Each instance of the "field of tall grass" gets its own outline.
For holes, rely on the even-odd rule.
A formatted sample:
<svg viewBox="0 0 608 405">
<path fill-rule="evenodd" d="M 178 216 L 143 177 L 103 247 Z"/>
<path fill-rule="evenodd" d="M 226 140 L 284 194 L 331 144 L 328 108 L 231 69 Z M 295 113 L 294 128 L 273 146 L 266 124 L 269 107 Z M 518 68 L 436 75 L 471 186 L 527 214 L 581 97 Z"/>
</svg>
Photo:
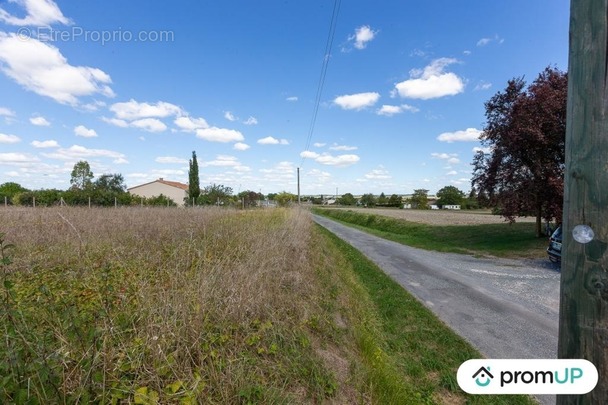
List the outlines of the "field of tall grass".
<svg viewBox="0 0 608 405">
<path fill-rule="evenodd" d="M 0 403 L 34 404 L 61 403 L 213 404 L 294 403 L 464 403 L 470 399 L 455 386 L 454 377 L 460 361 L 480 355 L 364 258 L 314 225 L 308 211 L 293 209 L 246 211 L 215 209 L 136 208 L 55 208 L 8 208 L 0 210 L 0 329 Z M 495 398 L 475 398 L 474 403 L 495 403 Z M 363 281 L 362 273 L 383 281 Z M 436 353 L 455 353 L 447 358 Z"/>
<path fill-rule="evenodd" d="M 3 265 L 2 320 L 4 338 L 0 344 L 0 402 L 23 402 L 32 397 L 39 403 L 100 401 L 108 403 L 123 400 L 138 403 L 171 402 L 194 403 L 276 402 L 310 400 L 317 401 L 334 396 L 349 396 L 347 392 L 339 392 L 339 381 L 331 368 L 343 361 L 339 350 L 324 357 L 321 342 L 331 342 L 337 331 L 330 316 L 329 292 L 319 287 L 318 266 L 310 255 L 310 221 L 298 211 L 243 212 L 214 210 L 142 209 L 70 209 L 13 209 L 0 213 L 4 241 L 15 246 L 4 250 L 13 263 Z M 328 361 L 334 355 L 339 361 Z"/>
</svg>

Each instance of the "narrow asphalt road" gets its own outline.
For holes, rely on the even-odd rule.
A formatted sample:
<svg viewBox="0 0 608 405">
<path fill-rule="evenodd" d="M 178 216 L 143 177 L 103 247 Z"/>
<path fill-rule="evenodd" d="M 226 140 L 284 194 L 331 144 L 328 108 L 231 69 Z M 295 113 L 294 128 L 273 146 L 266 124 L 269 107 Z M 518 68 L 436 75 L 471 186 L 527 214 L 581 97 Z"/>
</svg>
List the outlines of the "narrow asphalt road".
<svg viewBox="0 0 608 405">
<path fill-rule="evenodd" d="M 467 340 L 488 358 L 503 359 L 536 358 L 552 359 L 557 358 L 557 339 L 558 333 L 560 273 L 547 262 L 527 260 L 481 259 L 470 256 L 421 250 L 392 242 L 340 224 L 324 217 L 313 215 L 314 220 L 360 251 L 403 287 L 415 296 L 456 332 Z M 554 396 L 538 396 L 542 403 L 554 403 Z"/>
</svg>

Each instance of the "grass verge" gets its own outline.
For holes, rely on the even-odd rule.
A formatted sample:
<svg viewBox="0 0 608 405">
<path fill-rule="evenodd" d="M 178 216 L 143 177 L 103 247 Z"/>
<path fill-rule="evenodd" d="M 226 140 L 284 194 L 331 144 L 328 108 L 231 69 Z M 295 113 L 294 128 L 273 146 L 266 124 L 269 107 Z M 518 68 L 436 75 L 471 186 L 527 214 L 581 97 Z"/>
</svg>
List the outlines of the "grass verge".
<svg viewBox="0 0 608 405">
<path fill-rule="evenodd" d="M 534 223 L 463 225 L 438 226 L 410 222 L 380 215 L 359 213 L 348 210 L 331 210 L 314 208 L 313 212 L 333 219 L 389 240 L 411 246 L 428 250 L 485 256 L 491 256 L 517 258 L 537 258 L 546 257 L 547 242 L 545 238 L 536 238 L 534 234 Z"/>
<path fill-rule="evenodd" d="M 450 329 L 418 301 L 354 248 L 318 225 L 319 231 L 327 241 L 327 245 L 336 250 L 333 256 L 340 258 L 340 274 L 359 303 L 350 303 L 353 310 L 354 331 L 363 356 L 371 370 L 370 375 L 378 403 L 448 404 L 535 404 L 531 398 L 524 396 L 471 396 L 460 390 L 456 380 L 456 372 L 461 363 L 469 359 L 483 357 L 474 348 Z"/>
</svg>

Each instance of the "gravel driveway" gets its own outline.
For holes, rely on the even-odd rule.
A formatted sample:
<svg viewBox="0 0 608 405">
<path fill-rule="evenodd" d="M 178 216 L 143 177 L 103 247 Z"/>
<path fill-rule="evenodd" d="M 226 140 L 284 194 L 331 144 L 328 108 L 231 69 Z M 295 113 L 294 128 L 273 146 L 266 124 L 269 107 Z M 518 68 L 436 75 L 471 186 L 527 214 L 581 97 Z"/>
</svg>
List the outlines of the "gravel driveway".
<svg viewBox="0 0 608 405">
<path fill-rule="evenodd" d="M 359 250 L 402 286 L 415 296 L 456 332 L 467 340 L 487 357 L 496 359 L 541 358 L 550 359 L 557 358 L 557 338 L 558 334 L 560 273 L 546 260 L 480 259 L 465 255 L 427 251 L 406 246 L 374 236 L 340 224 L 324 217 L 314 215 L 314 220 Z M 554 403 L 554 397 L 538 396 L 542 403 Z"/>
</svg>

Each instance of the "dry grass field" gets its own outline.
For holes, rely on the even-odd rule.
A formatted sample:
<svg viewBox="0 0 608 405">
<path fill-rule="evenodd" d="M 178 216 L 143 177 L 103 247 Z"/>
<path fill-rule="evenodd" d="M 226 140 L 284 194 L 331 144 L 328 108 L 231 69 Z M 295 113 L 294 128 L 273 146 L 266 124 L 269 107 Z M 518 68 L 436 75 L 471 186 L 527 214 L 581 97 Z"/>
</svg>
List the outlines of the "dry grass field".
<svg viewBox="0 0 608 405">
<path fill-rule="evenodd" d="M 3 253 L 0 322 L 4 338 L 0 341 L 0 403 L 117 403 L 285 403 L 322 402 L 351 403 L 369 396 L 353 338 L 343 331 L 349 311 L 341 311 L 340 299 L 346 304 L 349 295 L 338 295 L 328 258 L 314 248 L 315 242 L 309 212 L 297 210 L 273 210 L 250 212 L 215 209 L 126 208 L 120 209 L 54 208 L 43 209 L 11 208 L 0 211 L 0 229 L 5 246 Z"/>
<path fill-rule="evenodd" d="M 470 225 L 487 224 L 504 223 L 505 219 L 498 215 L 493 215 L 488 211 L 449 210 L 423 210 L 401 209 L 371 208 L 346 208 L 336 208 L 338 209 L 351 210 L 356 212 L 368 214 L 381 215 L 417 223 L 421 223 L 433 225 Z M 518 217 L 515 222 L 535 222 L 535 217 Z"/>
</svg>

